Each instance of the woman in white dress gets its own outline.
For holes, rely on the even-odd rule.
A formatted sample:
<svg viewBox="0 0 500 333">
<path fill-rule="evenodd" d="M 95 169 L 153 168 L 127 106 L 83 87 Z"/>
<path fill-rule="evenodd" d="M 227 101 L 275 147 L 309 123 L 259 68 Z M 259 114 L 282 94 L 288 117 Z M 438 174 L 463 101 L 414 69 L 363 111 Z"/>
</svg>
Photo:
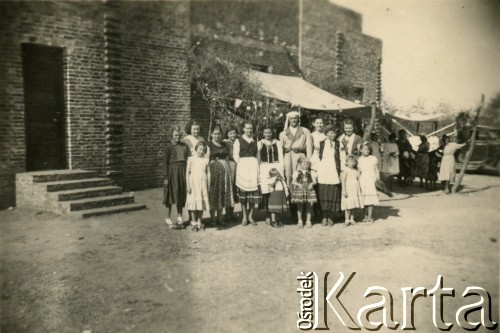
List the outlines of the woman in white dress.
<svg viewBox="0 0 500 333">
<path fill-rule="evenodd" d="M 455 159 L 454 155 L 457 150 L 465 146 L 467 143 L 459 144 L 454 142 L 450 142 L 449 136 L 444 135 L 442 138 L 443 155 L 439 172 L 438 180 L 441 181 L 444 186 L 443 192 L 450 193 L 450 189 L 449 188 L 451 182 L 452 184 L 455 180 L 456 172 Z"/>
</svg>

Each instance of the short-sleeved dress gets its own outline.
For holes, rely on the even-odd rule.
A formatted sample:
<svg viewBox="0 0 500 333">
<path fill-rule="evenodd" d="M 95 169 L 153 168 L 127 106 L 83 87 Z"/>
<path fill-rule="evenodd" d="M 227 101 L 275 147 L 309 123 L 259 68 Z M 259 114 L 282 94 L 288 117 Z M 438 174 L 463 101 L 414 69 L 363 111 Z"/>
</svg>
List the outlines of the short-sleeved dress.
<svg viewBox="0 0 500 333">
<path fill-rule="evenodd" d="M 357 170 L 347 167 L 341 172 L 343 173 L 342 177 L 345 177 L 345 192 L 347 193 L 347 197 L 342 196 L 341 203 L 341 210 L 360 208 L 364 208 L 363 202 L 359 180 L 359 173 Z"/>
<path fill-rule="evenodd" d="M 372 155 L 367 156 L 360 156 L 358 159 L 358 169 L 360 172 L 360 176 L 359 181 L 364 205 L 375 205 L 379 204 L 379 201 L 377 191 L 375 184 L 379 177 L 378 162 L 376 157 Z"/>
<path fill-rule="evenodd" d="M 313 171 L 308 171 L 298 170 L 292 175 L 292 179 L 297 183 L 302 184 L 302 186 L 293 185 L 291 200 L 292 203 L 316 203 L 317 199 L 316 194 L 314 189 L 308 189 L 309 184 L 313 183 L 313 180 L 317 179 L 316 173 Z"/>
<path fill-rule="evenodd" d="M 444 147 L 443 151 L 443 155 L 439 172 L 438 181 L 445 181 L 454 182 L 456 174 L 455 165 L 455 160 L 454 153 L 459 149 L 466 145 L 464 144 L 459 144 L 451 142 Z"/>
<path fill-rule="evenodd" d="M 187 180 L 190 185 L 191 193 L 187 195 L 186 207 L 188 210 L 205 211 L 210 209 L 209 201 L 207 169 L 209 160 L 205 158 L 196 156 L 192 156 L 188 159 L 187 168 L 187 172 L 189 172 L 188 178 Z"/>
</svg>

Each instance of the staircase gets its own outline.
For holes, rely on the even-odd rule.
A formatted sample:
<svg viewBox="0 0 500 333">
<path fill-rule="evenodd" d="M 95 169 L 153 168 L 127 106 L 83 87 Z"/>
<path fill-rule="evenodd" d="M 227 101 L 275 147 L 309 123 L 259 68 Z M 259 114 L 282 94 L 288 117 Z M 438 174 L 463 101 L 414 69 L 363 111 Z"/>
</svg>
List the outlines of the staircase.
<svg viewBox="0 0 500 333">
<path fill-rule="evenodd" d="M 43 210 L 52 212 L 62 215 L 70 215 L 84 218 L 140 210 L 147 207 L 134 202 L 134 196 L 130 193 L 124 193 L 122 188 L 114 185 L 109 178 L 99 176 L 98 172 L 82 170 L 53 170 L 49 171 L 41 171 L 16 174 L 16 206 Z"/>
</svg>

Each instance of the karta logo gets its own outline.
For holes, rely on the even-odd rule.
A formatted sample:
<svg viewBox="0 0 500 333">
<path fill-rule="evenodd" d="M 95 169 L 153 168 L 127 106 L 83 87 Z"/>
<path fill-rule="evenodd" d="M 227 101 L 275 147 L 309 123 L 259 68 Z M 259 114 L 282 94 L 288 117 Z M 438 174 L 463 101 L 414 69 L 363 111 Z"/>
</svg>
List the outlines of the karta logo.
<svg viewBox="0 0 500 333">
<path fill-rule="evenodd" d="M 328 330 L 328 313 L 330 309 L 342 325 L 352 330 L 359 330 L 364 329 L 372 331 L 377 331 L 383 326 L 390 329 L 415 330 L 414 319 L 414 303 L 417 298 L 432 297 L 432 321 L 434 326 L 443 331 L 450 331 L 455 324 L 444 321 L 443 297 L 455 297 L 455 290 L 451 288 L 445 288 L 442 275 L 438 275 L 435 286 L 429 291 L 423 287 L 401 287 L 402 297 L 402 322 L 395 321 L 393 315 L 393 296 L 386 288 L 378 286 L 369 286 L 362 296 L 366 299 L 370 297 L 379 296 L 377 302 L 366 305 L 360 308 L 353 317 L 352 309 L 347 309 L 340 299 L 342 294 L 347 288 L 356 273 L 352 271 L 347 279 L 341 271 L 339 277 L 331 289 L 327 289 L 329 285 L 328 277 L 330 272 L 325 272 L 322 296 L 319 292 L 318 274 L 314 272 L 302 272 L 296 277 L 299 284 L 297 291 L 301 296 L 297 323 L 297 327 L 302 330 Z M 490 294 L 483 288 L 475 286 L 466 287 L 462 295 L 463 300 L 470 297 L 475 297 L 474 302 L 460 307 L 455 314 L 455 319 L 458 326 L 469 331 L 477 330 L 482 326 L 493 331 L 499 325 L 492 320 L 491 314 L 492 302 Z M 480 321 L 471 321 L 467 318 L 472 313 L 480 311 Z M 382 321 L 370 320 L 370 316 L 377 312 L 381 313 Z M 323 302 L 322 326 L 320 326 L 320 314 L 318 309 L 319 301 Z"/>
</svg>

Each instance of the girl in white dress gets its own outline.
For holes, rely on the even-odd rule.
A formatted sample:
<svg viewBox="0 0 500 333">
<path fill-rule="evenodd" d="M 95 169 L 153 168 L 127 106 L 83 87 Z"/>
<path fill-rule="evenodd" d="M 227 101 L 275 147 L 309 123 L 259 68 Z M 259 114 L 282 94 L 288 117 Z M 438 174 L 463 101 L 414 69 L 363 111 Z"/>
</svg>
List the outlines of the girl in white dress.
<svg viewBox="0 0 500 333">
<path fill-rule="evenodd" d="M 360 185 L 363 201 L 365 208 L 365 217 L 362 221 L 370 224 L 374 221 L 372 217 L 373 211 L 373 206 L 379 204 L 379 201 L 377 191 L 375 184 L 379 177 L 378 162 L 376 157 L 371 154 L 370 145 L 365 143 L 361 147 L 361 155 L 358 159 L 358 169 L 360 173 Z"/>
<path fill-rule="evenodd" d="M 346 160 L 345 167 L 341 174 L 342 192 L 341 209 L 345 211 L 345 226 L 349 226 L 351 224 L 355 224 L 354 216 L 351 210 L 358 208 L 363 208 L 363 201 L 360 187 L 359 178 L 359 172 L 356 168 L 357 161 L 355 156 L 351 155 L 347 155 Z"/>
<path fill-rule="evenodd" d="M 186 169 L 187 189 L 187 193 L 186 206 L 191 215 L 192 229 L 194 231 L 204 230 L 204 227 L 201 222 L 203 211 L 210 211 L 208 191 L 209 175 L 208 163 L 209 165 L 209 160 L 203 156 L 207 153 L 207 144 L 203 141 L 199 141 L 195 147 L 195 155 L 190 157 L 188 160 Z"/>
</svg>

